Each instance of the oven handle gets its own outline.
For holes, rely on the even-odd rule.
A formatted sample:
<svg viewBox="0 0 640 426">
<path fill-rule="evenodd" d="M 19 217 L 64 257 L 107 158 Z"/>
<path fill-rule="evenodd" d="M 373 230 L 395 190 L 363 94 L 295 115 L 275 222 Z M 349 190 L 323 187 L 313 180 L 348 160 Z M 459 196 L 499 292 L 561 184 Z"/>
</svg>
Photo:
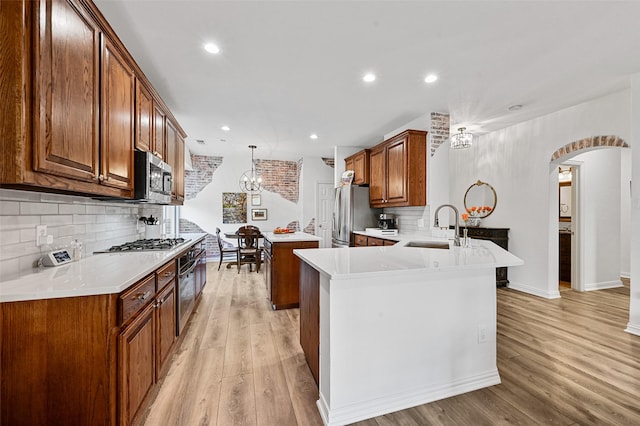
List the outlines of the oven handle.
<svg viewBox="0 0 640 426">
<path fill-rule="evenodd" d="M 196 267 L 197 266 L 196 262 L 192 262 L 192 265 L 188 268 L 189 269 L 183 272 L 180 272 L 179 277 L 180 278 L 181 278 L 187 275 L 193 271 Z"/>
</svg>

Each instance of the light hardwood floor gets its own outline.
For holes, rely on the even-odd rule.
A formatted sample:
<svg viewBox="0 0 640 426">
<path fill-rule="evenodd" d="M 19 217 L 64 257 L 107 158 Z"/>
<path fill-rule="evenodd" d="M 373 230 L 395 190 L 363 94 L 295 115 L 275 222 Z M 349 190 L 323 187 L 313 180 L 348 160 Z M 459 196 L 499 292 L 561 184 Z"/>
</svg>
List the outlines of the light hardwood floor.
<svg viewBox="0 0 640 426">
<path fill-rule="evenodd" d="M 561 299 L 546 300 L 507 289 L 498 289 L 498 368 L 503 382 L 499 385 L 357 423 L 362 426 L 413 425 L 485 425 L 508 424 L 535 425 L 640 425 L 640 338 L 624 332 L 628 317 L 629 290 L 628 283 L 624 288 L 582 293 L 564 290 Z M 263 274 L 249 273 L 245 266 L 239 275 L 235 268 L 218 271 L 211 262 L 208 266 L 208 283 L 182 343 L 153 403 L 146 412 L 146 425 L 281 425 L 322 425 L 316 406 L 317 388 L 305 362 L 299 343 L 298 309 L 272 311 L 267 301 Z"/>
</svg>

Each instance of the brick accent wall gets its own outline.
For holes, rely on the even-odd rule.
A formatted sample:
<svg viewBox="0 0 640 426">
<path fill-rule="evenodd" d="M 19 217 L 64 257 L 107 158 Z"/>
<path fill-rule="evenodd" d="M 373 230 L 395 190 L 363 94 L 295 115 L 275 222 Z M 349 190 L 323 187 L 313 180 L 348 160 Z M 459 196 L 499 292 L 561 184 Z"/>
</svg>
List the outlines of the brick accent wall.
<svg viewBox="0 0 640 426">
<path fill-rule="evenodd" d="M 300 226 L 298 221 L 291 221 L 293 222 L 288 223 L 286 227 L 289 229 L 294 229 L 292 230 L 300 231 Z"/>
<path fill-rule="evenodd" d="M 335 162 L 334 158 L 328 158 L 322 157 L 322 161 L 328 166 L 332 168 L 335 168 Z"/>
<path fill-rule="evenodd" d="M 599 147 L 615 147 L 628 148 L 629 146 L 624 140 L 617 136 L 613 135 L 606 135 L 602 136 L 595 136 L 575 141 L 572 142 L 555 151 L 551 157 L 551 162 L 561 157 L 577 151 Z"/>
<path fill-rule="evenodd" d="M 208 184 L 212 181 L 214 172 L 222 163 L 224 157 L 213 156 L 191 155 L 192 166 L 194 170 L 185 170 L 185 199 L 187 200 L 195 198 L 198 193 Z"/>
<path fill-rule="evenodd" d="M 290 201 L 297 203 L 299 199 L 299 179 L 301 167 L 301 161 L 267 160 L 255 160 L 257 173 L 262 177 L 264 189 L 278 194 Z"/>
<path fill-rule="evenodd" d="M 215 259 L 219 259 L 219 250 L 216 236 L 211 234 L 207 234 L 205 238 L 206 248 L 206 258 L 209 260 Z M 196 224 L 188 220 L 181 218 L 180 221 L 180 233 L 204 233 L 205 231 Z M 224 241 L 223 240 L 223 245 L 231 245 Z"/>
<path fill-rule="evenodd" d="M 315 218 L 312 218 L 311 220 L 304 229 L 303 232 L 315 235 Z"/>
<path fill-rule="evenodd" d="M 430 125 L 429 136 L 431 140 L 431 144 L 430 155 L 433 156 L 437 148 L 448 140 L 449 136 L 450 120 L 449 114 L 431 112 L 431 121 Z"/>
</svg>

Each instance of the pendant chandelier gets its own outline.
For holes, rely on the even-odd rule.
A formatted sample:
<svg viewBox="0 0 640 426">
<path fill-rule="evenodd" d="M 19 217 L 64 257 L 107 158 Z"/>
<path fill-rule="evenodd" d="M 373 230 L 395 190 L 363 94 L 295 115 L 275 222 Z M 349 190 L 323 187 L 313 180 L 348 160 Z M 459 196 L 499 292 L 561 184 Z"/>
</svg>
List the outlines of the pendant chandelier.
<svg viewBox="0 0 640 426">
<path fill-rule="evenodd" d="M 472 146 L 473 136 L 471 133 L 465 133 L 466 127 L 462 127 L 458 129 L 459 133 L 453 135 L 450 139 L 450 147 L 453 149 L 460 149 L 469 148 Z"/>
<path fill-rule="evenodd" d="M 240 189 L 244 192 L 252 193 L 257 192 L 261 192 L 263 189 L 262 182 L 262 178 L 258 176 L 258 175 L 255 169 L 254 155 L 254 151 L 257 147 L 254 145 L 248 145 L 251 150 L 251 169 L 244 172 L 241 176 L 239 182 Z"/>
</svg>

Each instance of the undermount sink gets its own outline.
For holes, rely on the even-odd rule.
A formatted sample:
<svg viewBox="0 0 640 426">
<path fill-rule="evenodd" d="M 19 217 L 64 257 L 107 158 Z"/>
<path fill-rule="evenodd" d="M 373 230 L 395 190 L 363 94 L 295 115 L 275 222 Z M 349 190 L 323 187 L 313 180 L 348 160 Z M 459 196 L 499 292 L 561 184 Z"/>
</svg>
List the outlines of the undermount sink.
<svg viewBox="0 0 640 426">
<path fill-rule="evenodd" d="M 449 249 L 449 244 L 447 243 L 439 242 L 417 241 L 411 241 L 404 246 L 406 247 L 430 248 L 441 249 Z"/>
</svg>

